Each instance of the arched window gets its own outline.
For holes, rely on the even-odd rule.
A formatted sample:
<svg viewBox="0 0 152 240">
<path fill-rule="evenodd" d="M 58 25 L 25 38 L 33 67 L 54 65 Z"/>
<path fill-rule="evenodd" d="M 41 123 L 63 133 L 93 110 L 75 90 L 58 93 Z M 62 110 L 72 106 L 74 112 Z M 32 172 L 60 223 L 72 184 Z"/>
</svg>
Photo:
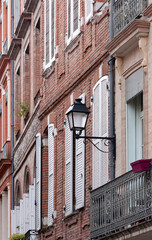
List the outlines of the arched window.
<svg viewBox="0 0 152 240">
<path fill-rule="evenodd" d="M 15 197 L 16 195 L 15 204 L 17 206 L 21 205 L 20 204 L 20 197 L 21 199 L 20 192 L 21 192 L 20 189 L 20 184 L 18 180 L 16 182 L 16 186 L 15 190 L 16 192 Z"/>
<path fill-rule="evenodd" d="M 29 191 L 29 171 L 28 167 L 26 167 L 24 177 L 24 193 L 28 193 Z"/>
</svg>

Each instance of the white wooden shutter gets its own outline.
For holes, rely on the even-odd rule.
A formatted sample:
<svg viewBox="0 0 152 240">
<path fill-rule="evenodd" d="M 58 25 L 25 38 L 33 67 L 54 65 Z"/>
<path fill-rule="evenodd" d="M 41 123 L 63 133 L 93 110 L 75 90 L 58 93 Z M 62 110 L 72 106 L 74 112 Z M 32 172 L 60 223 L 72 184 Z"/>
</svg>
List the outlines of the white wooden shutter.
<svg viewBox="0 0 152 240">
<path fill-rule="evenodd" d="M 20 233 L 23 234 L 24 232 L 24 210 L 23 199 L 21 199 L 20 202 Z"/>
<path fill-rule="evenodd" d="M 93 136 L 99 136 L 104 137 L 108 136 L 108 93 L 107 88 L 106 86 L 108 81 L 108 77 L 104 76 L 97 82 L 93 90 Z M 106 153 L 101 152 L 93 146 L 93 188 L 96 188 L 104 184 L 108 181 L 108 154 Z M 97 147 L 106 152 L 108 151 L 108 148 L 105 146 L 104 141 L 97 139 L 93 141 L 95 142 L 94 143 Z"/>
<path fill-rule="evenodd" d="M 93 1 L 91 0 L 85 0 L 85 22 L 89 22 L 88 21 L 93 15 Z"/>
<path fill-rule="evenodd" d="M 75 209 L 78 209 L 84 206 L 85 187 L 85 148 L 84 139 L 76 139 L 75 142 L 76 143 L 75 146 L 75 194 L 76 202 Z M 78 98 L 82 98 L 82 103 L 85 103 L 85 94 L 83 94 Z M 85 136 L 84 135 L 84 130 L 81 135 Z"/>
<path fill-rule="evenodd" d="M 72 130 L 71 132 L 69 127 L 68 120 L 66 117 L 65 135 L 65 214 L 66 216 L 72 213 L 73 209 L 73 135 Z"/>
<path fill-rule="evenodd" d="M 52 225 L 53 224 L 53 220 L 54 204 L 54 135 L 53 137 L 54 130 L 54 126 L 53 124 L 49 124 L 48 129 L 48 166 L 49 173 L 48 186 L 48 225 Z"/>
<path fill-rule="evenodd" d="M 45 64 L 47 65 L 49 63 L 50 59 L 50 2 L 49 0 L 45 0 Z"/>
<path fill-rule="evenodd" d="M 29 188 L 29 228 L 32 230 L 36 229 L 35 228 L 35 183 L 34 185 L 30 185 Z"/>
<path fill-rule="evenodd" d="M 23 195 L 23 199 L 24 213 L 24 232 L 26 233 L 29 229 L 29 195 L 30 194 L 26 193 L 24 194 Z"/>
<path fill-rule="evenodd" d="M 15 233 L 19 233 L 20 223 L 20 207 L 19 206 L 15 206 Z"/>
<path fill-rule="evenodd" d="M 15 232 L 15 210 L 11 210 L 11 234 L 12 236 Z"/>
<path fill-rule="evenodd" d="M 36 191 L 35 195 L 36 193 L 35 199 L 36 197 L 36 209 L 35 214 L 36 214 L 35 216 L 36 220 L 35 218 L 36 224 L 36 230 L 39 230 L 41 227 L 41 135 L 39 132 L 36 136 L 36 181 L 35 185 Z"/>
</svg>

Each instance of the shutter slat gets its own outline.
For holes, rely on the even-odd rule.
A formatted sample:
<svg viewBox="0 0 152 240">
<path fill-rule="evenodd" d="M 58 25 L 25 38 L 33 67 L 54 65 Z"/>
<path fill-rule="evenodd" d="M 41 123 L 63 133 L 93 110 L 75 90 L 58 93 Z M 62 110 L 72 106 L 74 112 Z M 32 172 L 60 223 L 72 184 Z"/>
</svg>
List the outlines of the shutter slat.
<svg viewBox="0 0 152 240">
<path fill-rule="evenodd" d="M 53 223 L 53 215 L 52 215 L 54 211 L 54 138 L 53 134 L 54 130 L 54 125 L 52 124 L 51 123 L 48 127 L 48 162 L 49 168 L 48 166 L 49 172 L 48 189 L 48 225 L 52 225 Z"/>
</svg>

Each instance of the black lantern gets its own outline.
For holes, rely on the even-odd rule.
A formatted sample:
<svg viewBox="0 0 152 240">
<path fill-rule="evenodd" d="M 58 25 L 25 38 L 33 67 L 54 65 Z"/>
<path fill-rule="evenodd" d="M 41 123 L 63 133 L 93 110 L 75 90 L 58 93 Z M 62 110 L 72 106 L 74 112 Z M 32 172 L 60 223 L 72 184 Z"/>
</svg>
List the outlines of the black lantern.
<svg viewBox="0 0 152 240">
<path fill-rule="evenodd" d="M 85 130 L 88 117 L 88 116 L 90 112 L 86 106 L 86 104 L 84 104 L 81 102 L 82 100 L 81 98 L 77 98 L 76 101 L 71 107 L 67 113 L 67 116 L 69 124 L 70 130 L 74 131 L 77 136 L 80 136 L 83 130 Z"/>
</svg>

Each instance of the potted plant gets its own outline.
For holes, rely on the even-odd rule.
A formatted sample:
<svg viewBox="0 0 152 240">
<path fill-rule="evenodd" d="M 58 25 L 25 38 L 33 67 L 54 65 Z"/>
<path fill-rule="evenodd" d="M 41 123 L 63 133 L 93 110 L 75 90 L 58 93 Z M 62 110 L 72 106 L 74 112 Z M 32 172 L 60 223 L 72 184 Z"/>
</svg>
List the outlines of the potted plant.
<svg viewBox="0 0 152 240">
<path fill-rule="evenodd" d="M 152 159 L 140 159 L 142 160 L 138 160 L 131 163 L 130 164 L 134 173 L 145 171 L 149 170 L 150 166 L 150 163 Z"/>
</svg>

